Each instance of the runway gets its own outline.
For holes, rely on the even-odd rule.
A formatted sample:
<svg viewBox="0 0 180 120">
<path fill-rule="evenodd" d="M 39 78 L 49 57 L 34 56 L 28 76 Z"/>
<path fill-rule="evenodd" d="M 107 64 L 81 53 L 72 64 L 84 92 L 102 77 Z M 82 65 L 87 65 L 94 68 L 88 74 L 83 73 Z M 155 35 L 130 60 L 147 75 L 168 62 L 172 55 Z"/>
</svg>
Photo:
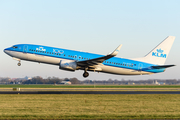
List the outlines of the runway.
<svg viewBox="0 0 180 120">
<path fill-rule="evenodd" d="M 0 91 L 0 94 L 180 94 L 180 91 Z"/>
</svg>

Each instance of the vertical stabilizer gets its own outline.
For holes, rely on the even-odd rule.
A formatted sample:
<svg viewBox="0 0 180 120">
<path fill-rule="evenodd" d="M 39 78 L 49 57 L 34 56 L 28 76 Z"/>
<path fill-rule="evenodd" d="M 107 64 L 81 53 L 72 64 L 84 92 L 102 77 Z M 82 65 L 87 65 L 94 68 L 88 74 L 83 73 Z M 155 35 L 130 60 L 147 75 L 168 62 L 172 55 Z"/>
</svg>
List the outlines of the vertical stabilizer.
<svg viewBox="0 0 180 120">
<path fill-rule="evenodd" d="M 150 52 L 145 56 L 146 57 L 135 59 L 137 60 L 153 64 L 161 65 L 165 65 L 164 64 L 167 58 L 171 48 L 175 39 L 175 37 L 173 36 L 169 36 L 156 47 Z"/>
</svg>

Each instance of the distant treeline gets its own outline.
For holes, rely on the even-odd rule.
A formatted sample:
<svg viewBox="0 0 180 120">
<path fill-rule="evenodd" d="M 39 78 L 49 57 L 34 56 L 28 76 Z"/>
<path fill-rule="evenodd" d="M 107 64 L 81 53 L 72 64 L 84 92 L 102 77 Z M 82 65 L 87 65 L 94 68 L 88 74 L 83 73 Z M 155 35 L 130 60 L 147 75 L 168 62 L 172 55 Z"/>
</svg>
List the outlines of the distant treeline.
<svg viewBox="0 0 180 120">
<path fill-rule="evenodd" d="M 34 77 L 30 80 L 27 80 L 22 82 L 22 84 L 59 84 L 63 81 L 65 80 L 69 80 L 72 84 L 80 84 L 80 82 L 77 78 L 73 78 L 67 79 L 69 78 L 62 79 L 55 77 L 51 77 L 53 78 L 49 77 L 46 79 L 44 79 L 40 77 Z"/>
<path fill-rule="evenodd" d="M 33 79 L 26 80 L 22 80 L 22 78 L 18 79 L 18 78 L 14 80 L 12 80 L 8 78 L 0 78 L 0 83 L 3 84 L 7 83 L 8 84 L 59 84 L 63 81 L 66 80 L 67 82 L 67 80 L 71 82 L 73 84 L 81 84 L 79 80 L 76 78 L 69 78 L 71 79 L 67 78 L 62 79 L 55 77 L 49 77 L 44 79 L 44 78 L 37 76 L 35 77 L 31 78 Z"/>
<path fill-rule="evenodd" d="M 142 80 L 112 80 L 113 79 L 105 80 L 79 80 L 76 78 L 63 78 L 53 77 L 43 78 L 39 76 L 35 76 L 37 77 L 33 77 L 32 79 L 26 80 L 22 78 L 18 78 L 14 80 L 13 80 L 9 78 L 0 78 L 0 84 L 60 84 L 61 82 L 67 80 L 65 81 L 70 81 L 72 85 L 73 84 L 111 84 L 122 85 L 120 84 L 124 85 L 139 84 L 156 84 L 158 82 L 160 84 L 169 84 L 171 85 L 176 84 L 180 84 L 180 78 L 179 80 L 175 79 L 170 79 L 164 80 L 158 79 Z"/>
</svg>

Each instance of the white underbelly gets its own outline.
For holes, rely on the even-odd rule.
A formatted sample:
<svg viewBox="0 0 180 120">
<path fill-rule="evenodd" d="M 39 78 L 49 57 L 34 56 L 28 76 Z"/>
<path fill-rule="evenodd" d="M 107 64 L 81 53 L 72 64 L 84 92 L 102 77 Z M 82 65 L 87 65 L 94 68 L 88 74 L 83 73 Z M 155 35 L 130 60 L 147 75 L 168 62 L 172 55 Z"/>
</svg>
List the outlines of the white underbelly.
<svg viewBox="0 0 180 120">
<path fill-rule="evenodd" d="M 13 56 L 22 60 L 32 61 L 41 63 L 45 63 L 50 64 L 59 65 L 60 61 L 61 60 L 62 60 L 64 59 L 53 57 L 40 55 L 34 54 L 25 53 L 19 52 L 14 53 L 16 52 L 12 53 L 15 54 Z"/>
</svg>

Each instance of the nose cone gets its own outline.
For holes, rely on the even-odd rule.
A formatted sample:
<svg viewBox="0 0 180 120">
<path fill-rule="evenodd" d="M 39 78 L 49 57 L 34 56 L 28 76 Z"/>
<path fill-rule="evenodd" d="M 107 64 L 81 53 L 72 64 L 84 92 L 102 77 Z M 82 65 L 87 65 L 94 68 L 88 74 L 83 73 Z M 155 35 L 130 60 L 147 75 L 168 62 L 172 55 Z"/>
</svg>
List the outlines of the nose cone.
<svg viewBox="0 0 180 120">
<path fill-rule="evenodd" d="M 9 51 L 10 53 L 9 49 L 11 48 L 6 48 L 5 50 L 4 48 L 4 53 L 5 53 L 9 55 Z"/>
<path fill-rule="evenodd" d="M 8 54 L 7 53 L 7 49 L 8 48 L 4 49 L 4 53 Z"/>
</svg>

